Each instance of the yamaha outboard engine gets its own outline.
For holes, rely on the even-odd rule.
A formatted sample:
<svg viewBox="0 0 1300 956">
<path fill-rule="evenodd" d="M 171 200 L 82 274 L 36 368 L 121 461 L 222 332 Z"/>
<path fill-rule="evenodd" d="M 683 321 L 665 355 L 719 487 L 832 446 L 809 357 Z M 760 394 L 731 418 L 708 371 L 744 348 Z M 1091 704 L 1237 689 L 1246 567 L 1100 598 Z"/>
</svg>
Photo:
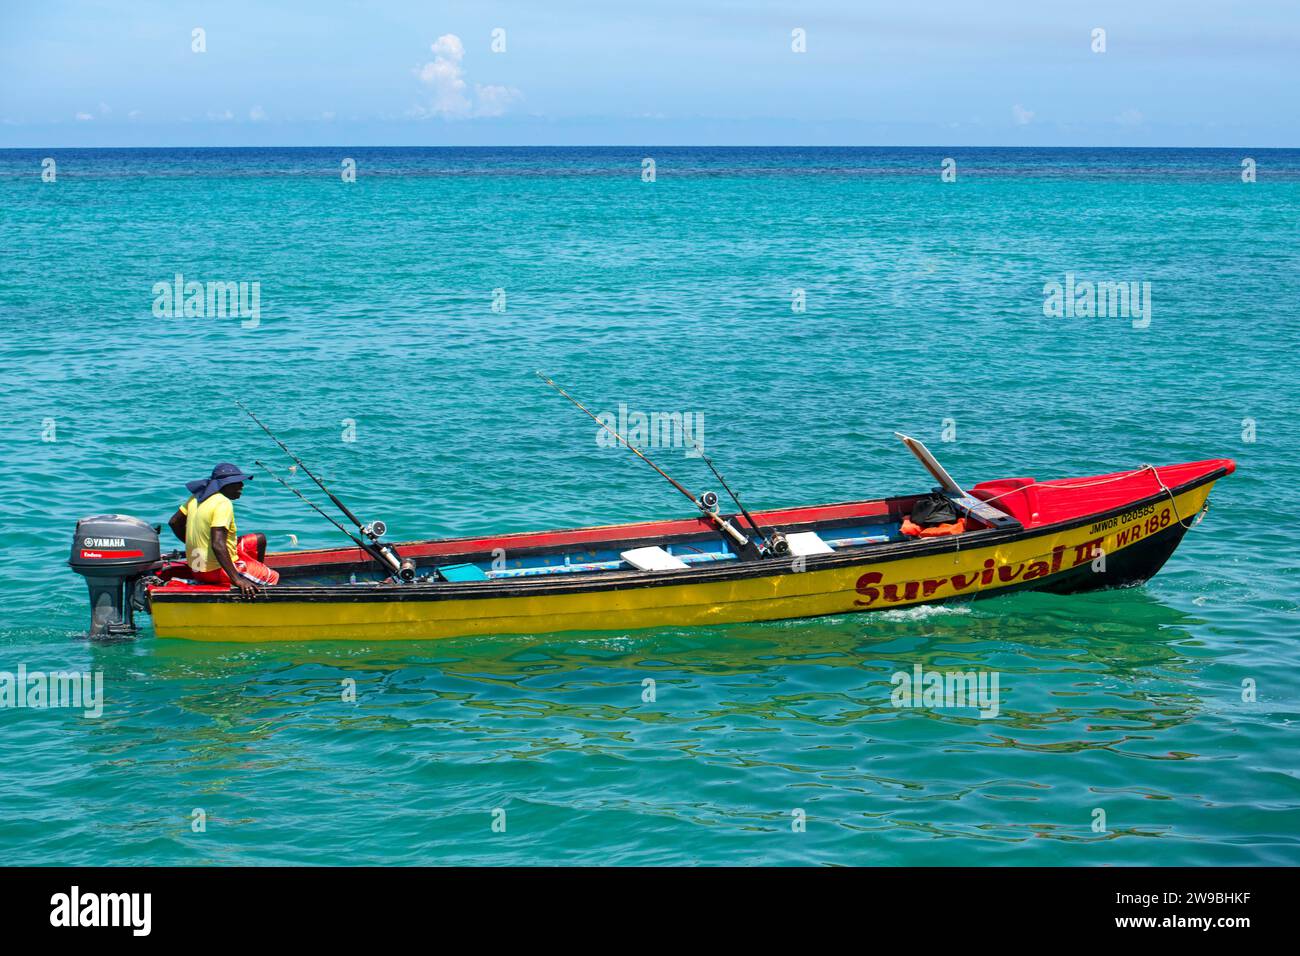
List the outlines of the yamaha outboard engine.
<svg viewBox="0 0 1300 956">
<path fill-rule="evenodd" d="M 159 531 L 142 520 L 125 515 L 99 515 L 80 519 L 77 524 L 69 564 L 72 569 L 86 578 L 91 602 L 92 620 L 89 638 L 101 638 L 134 635 L 132 592 L 138 579 L 157 567 L 160 560 Z"/>
</svg>

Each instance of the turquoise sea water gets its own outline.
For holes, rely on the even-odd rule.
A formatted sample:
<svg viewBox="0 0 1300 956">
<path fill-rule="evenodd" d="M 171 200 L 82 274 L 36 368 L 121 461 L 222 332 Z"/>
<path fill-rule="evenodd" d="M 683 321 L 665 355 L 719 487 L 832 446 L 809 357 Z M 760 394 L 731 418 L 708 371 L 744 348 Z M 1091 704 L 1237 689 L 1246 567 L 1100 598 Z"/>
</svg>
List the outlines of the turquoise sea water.
<svg viewBox="0 0 1300 956">
<path fill-rule="evenodd" d="M 1300 151 L 759 149 L 0 151 L 0 486 L 3 490 L 0 670 L 102 670 L 106 701 L 99 720 L 65 710 L 0 709 L 0 849 L 5 863 L 952 864 L 1300 864 L 1300 627 L 1295 517 L 1300 279 Z M 897 428 L 925 439 L 960 480 L 1070 476 L 1227 455 L 1240 464 L 1163 572 L 1143 588 L 1069 597 L 1025 594 L 968 606 L 710 629 L 395 644 L 207 645 L 155 639 L 147 623 L 134 643 L 89 645 L 85 585 L 64 566 L 76 518 L 110 510 L 162 521 L 215 461 L 284 460 L 230 403 L 245 399 L 362 515 L 386 519 L 396 540 L 685 515 L 689 508 L 641 462 L 595 443 L 595 428 L 531 375 L 542 367 L 595 408 L 703 414 L 707 450 L 754 507 L 816 503 L 925 489 L 928 480 L 890 434 Z M 1001 712 L 891 707 L 891 675 L 915 666 L 999 673 Z M 1150 282 L 1152 319 L 1044 317 L 1043 286 L 1070 273 L 1082 280 Z M 241 530 L 265 530 L 276 548 L 337 544 L 339 534 L 273 482 L 258 478 L 237 506 Z M 185 279 L 260 282 L 260 320 L 155 317 L 153 285 Z M 713 487 L 701 463 L 670 447 L 651 454 L 690 487 Z M 1241 182 L 1242 156 L 1258 161 L 1258 182 Z M 957 182 L 939 181 L 944 156 L 958 161 Z M 340 180 L 342 159 L 357 161 L 356 183 Z M 41 182 L 43 157 L 56 160 L 57 181 Z M 642 182 L 642 158 L 655 159 L 657 182 Z M 791 311 L 793 289 L 806 290 L 807 312 Z"/>
</svg>

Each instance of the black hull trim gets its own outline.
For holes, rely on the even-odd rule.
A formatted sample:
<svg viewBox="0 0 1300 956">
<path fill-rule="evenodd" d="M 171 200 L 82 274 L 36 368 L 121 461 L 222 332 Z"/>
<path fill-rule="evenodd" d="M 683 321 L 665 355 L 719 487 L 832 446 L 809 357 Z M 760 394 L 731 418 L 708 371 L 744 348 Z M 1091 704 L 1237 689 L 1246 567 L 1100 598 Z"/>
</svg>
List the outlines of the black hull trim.
<svg viewBox="0 0 1300 956">
<path fill-rule="evenodd" d="M 1086 572 L 1079 575 L 1067 574 L 1061 582 L 1048 582 L 1044 589 L 1054 593 L 1069 594 L 1113 588 L 1130 587 L 1145 583 L 1159 571 L 1178 547 L 1189 528 L 1176 520 L 1165 530 L 1139 543 L 1112 554 L 1105 555 L 1105 572 L 1094 572 L 1090 563 L 1071 570 Z"/>
<path fill-rule="evenodd" d="M 1175 521 L 1167 528 L 1139 543 L 1130 546 L 1116 553 L 1105 555 L 1105 571 L 1094 571 L 1092 562 L 1088 562 L 1041 581 L 1025 582 L 991 591 L 977 593 L 972 597 L 978 601 L 1024 591 L 1040 591 L 1064 595 L 1135 586 L 1145 583 L 1158 572 L 1177 549 L 1188 529 L 1184 524 Z"/>
</svg>

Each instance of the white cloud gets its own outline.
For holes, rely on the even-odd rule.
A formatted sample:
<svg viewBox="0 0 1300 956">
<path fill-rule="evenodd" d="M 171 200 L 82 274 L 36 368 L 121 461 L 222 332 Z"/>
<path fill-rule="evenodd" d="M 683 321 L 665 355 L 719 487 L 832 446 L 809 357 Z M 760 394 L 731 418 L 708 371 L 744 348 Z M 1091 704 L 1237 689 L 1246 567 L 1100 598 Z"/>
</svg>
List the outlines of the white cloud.
<svg viewBox="0 0 1300 956">
<path fill-rule="evenodd" d="M 235 117 L 231 110 L 227 109 L 221 112 L 209 111 L 206 115 L 207 119 L 211 121 L 232 121 Z"/>
<path fill-rule="evenodd" d="M 502 115 L 510 104 L 520 97 L 519 91 L 511 87 L 499 85 L 488 85 L 476 86 L 477 103 L 476 116 L 497 116 Z"/>
<path fill-rule="evenodd" d="M 446 118 L 460 118 L 478 116 L 498 116 L 505 112 L 508 105 L 519 98 L 519 91 L 508 86 L 474 84 L 472 91 L 465 78 L 464 61 L 464 46 L 460 38 L 452 33 L 438 38 L 430 47 L 435 59 L 413 70 L 421 82 L 432 88 L 432 101 L 426 106 L 418 106 L 412 111 L 419 116 L 440 116 Z"/>
<path fill-rule="evenodd" d="M 1115 122 L 1121 125 L 1130 126 L 1140 125 L 1144 121 L 1144 117 L 1142 113 L 1135 109 L 1128 109 L 1115 117 Z"/>
<path fill-rule="evenodd" d="M 1014 104 L 1011 110 L 1014 122 L 1018 125 L 1029 125 L 1033 120 L 1035 115 L 1034 112 L 1026 109 L 1020 104 Z"/>
<path fill-rule="evenodd" d="M 438 38 L 430 47 L 436 56 L 443 57 L 459 62 L 464 56 L 464 46 L 460 38 L 454 34 L 447 34 Z"/>
<path fill-rule="evenodd" d="M 260 105 L 254 105 L 249 111 L 249 119 L 254 122 L 264 121 L 266 118 L 266 113 Z"/>
<path fill-rule="evenodd" d="M 90 121 L 94 119 L 93 115 L 85 112 L 77 112 L 74 117 L 78 121 Z"/>
<path fill-rule="evenodd" d="M 127 115 L 129 120 L 134 120 L 140 118 L 142 114 L 140 110 L 134 109 L 129 111 Z"/>
<path fill-rule="evenodd" d="M 449 34 L 439 37 L 430 47 L 436 58 L 417 69 L 417 74 L 421 82 L 433 88 L 433 100 L 428 110 L 431 114 L 447 116 L 463 116 L 471 113 L 471 105 L 467 92 L 463 66 L 464 48 L 459 36 Z"/>
</svg>

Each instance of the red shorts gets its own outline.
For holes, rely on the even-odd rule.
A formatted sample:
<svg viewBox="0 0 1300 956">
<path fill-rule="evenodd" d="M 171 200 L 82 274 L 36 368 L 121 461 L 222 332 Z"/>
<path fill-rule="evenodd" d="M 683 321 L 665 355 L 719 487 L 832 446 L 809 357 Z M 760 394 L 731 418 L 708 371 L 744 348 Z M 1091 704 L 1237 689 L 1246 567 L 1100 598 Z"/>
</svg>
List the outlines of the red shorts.
<svg viewBox="0 0 1300 956">
<path fill-rule="evenodd" d="M 239 575 L 256 584 L 273 585 L 279 583 L 279 573 L 258 559 L 260 536 L 256 534 L 245 534 L 237 539 L 235 567 Z M 192 579 L 205 584 L 230 585 L 231 583 L 224 569 L 219 566 L 212 570 L 200 572 L 191 570 L 190 575 Z"/>
</svg>

